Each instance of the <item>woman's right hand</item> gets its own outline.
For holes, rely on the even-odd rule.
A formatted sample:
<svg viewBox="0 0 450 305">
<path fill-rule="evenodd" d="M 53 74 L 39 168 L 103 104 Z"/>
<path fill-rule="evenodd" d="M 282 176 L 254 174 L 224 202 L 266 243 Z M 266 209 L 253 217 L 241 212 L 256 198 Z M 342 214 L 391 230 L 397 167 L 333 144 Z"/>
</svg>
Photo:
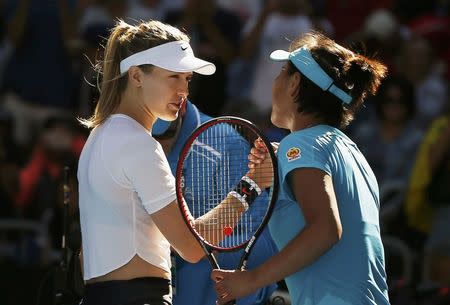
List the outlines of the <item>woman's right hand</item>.
<svg viewBox="0 0 450 305">
<path fill-rule="evenodd" d="M 247 296 L 248 295 L 255 292 L 259 288 L 255 280 L 251 271 L 230 270 L 226 270 L 214 269 L 211 274 L 211 278 L 215 284 L 215 288 L 218 298 L 216 302 L 217 305 L 229 304 L 230 301 Z"/>
</svg>

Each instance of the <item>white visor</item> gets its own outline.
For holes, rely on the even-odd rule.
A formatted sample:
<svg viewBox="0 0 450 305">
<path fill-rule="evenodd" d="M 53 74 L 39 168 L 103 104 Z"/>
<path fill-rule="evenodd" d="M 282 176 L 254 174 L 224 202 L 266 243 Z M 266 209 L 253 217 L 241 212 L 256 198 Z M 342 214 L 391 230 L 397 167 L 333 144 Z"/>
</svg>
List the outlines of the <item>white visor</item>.
<svg viewBox="0 0 450 305">
<path fill-rule="evenodd" d="M 145 64 L 151 64 L 170 71 L 177 72 L 194 72 L 205 75 L 210 75 L 216 72 L 216 66 L 212 63 L 195 57 L 192 49 L 188 42 L 184 41 L 174 41 L 166 43 L 157 46 L 134 54 L 124 59 L 120 63 L 120 70 L 121 74 L 126 72 L 132 66 L 137 66 Z"/>
</svg>

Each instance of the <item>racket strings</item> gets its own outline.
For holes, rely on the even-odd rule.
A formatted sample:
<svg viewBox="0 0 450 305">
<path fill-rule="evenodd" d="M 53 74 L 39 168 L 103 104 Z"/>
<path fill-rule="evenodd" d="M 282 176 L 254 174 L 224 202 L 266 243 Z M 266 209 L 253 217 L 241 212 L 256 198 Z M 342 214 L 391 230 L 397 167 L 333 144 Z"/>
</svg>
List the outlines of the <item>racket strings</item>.
<svg viewBox="0 0 450 305">
<path fill-rule="evenodd" d="M 205 129 L 192 144 L 189 152 L 193 160 L 190 165 L 189 170 L 185 174 L 185 182 L 184 197 L 189 198 L 189 206 L 192 216 L 196 219 L 201 217 L 219 205 L 237 185 L 240 180 L 248 171 L 248 156 L 255 140 L 258 138 L 257 134 L 248 128 L 227 123 L 220 123 Z M 247 212 L 242 214 L 242 210 L 235 209 L 232 205 L 226 204 L 220 206 L 219 213 L 215 213 L 216 217 L 211 217 L 202 222 L 201 234 L 203 239 L 212 245 L 228 248 L 242 245 L 251 238 L 266 214 L 268 207 L 268 194 L 264 191 L 255 201 Z M 273 177 L 272 167 L 258 171 L 261 177 L 265 176 L 269 179 Z"/>
</svg>

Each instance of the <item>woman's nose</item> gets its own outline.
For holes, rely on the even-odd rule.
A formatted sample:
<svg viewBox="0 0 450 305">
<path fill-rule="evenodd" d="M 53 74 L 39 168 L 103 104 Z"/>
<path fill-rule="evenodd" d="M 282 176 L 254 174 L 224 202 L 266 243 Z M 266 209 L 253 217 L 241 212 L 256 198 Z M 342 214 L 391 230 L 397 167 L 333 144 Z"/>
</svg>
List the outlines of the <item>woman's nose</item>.
<svg viewBox="0 0 450 305">
<path fill-rule="evenodd" d="M 183 95 L 185 97 L 188 95 L 189 91 L 189 82 L 187 81 L 183 81 L 178 90 L 178 93 L 179 95 Z"/>
</svg>

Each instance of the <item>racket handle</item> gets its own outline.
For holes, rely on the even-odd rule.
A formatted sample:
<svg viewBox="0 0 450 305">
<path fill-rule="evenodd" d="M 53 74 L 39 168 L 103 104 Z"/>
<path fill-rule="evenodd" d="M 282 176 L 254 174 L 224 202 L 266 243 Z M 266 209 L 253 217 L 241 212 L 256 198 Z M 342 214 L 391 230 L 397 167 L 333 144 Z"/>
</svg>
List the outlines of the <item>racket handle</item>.
<svg viewBox="0 0 450 305">
<path fill-rule="evenodd" d="M 236 305 L 236 300 L 232 300 L 228 302 L 224 305 Z"/>
</svg>

